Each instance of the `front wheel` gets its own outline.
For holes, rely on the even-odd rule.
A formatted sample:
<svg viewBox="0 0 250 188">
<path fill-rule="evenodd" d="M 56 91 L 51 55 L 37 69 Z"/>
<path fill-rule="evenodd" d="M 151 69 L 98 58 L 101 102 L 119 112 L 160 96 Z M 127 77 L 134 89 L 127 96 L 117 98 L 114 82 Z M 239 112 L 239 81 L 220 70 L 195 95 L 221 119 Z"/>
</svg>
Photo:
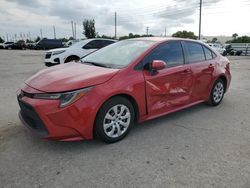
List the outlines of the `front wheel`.
<svg viewBox="0 0 250 188">
<path fill-rule="evenodd" d="M 64 63 L 75 62 L 79 61 L 81 59 L 79 57 L 73 56 L 72 57 L 68 57 L 65 61 Z"/>
<path fill-rule="evenodd" d="M 121 97 L 114 97 L 109 100 L 102 106 L 97 115 L 95 122 L 95 132 L 98 138 L 99 138 L 105 142 L 110 143 L 116 142 L 124 138 L 128 133 L 133 123 L 134 123 L 135 113 L 133 106 L 130 101 L 125 98 Z"/>
<path fill-rule="evenodd" d="M 220 104 L 224 96 L 225 90 L 225 84 L 223 80 L 221 79 L 217 79 L 219 80 L 215 80 L 217 81 L 215 82 L 210 95 L 210 100 L 209 98 L 208 104 L 212 106 L 216 106 Z"/>
</svg>

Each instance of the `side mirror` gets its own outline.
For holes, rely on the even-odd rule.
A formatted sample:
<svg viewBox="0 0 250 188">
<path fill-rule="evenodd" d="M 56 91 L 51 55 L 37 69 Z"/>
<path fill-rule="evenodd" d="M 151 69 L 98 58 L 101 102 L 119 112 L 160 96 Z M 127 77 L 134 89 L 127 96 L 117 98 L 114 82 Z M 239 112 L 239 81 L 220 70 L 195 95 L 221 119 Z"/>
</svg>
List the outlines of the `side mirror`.
<svg viewBox="0 0 250 188">
<path fill-rule="evenodd" d="M 154 60 L 152 63 L 150 68 L 152 69 L 150 70 L 158 71 L 163 69 L 166 68 L 167 65 L 166 62 L 165 62 L 161 60 Z"/>
</svg>

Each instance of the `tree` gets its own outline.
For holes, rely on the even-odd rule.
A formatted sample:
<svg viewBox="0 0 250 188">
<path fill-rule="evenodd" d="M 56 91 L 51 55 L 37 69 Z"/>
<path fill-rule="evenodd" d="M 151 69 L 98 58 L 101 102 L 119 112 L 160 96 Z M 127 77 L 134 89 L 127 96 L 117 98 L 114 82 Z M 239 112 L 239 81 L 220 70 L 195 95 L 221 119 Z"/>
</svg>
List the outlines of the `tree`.
<svg viewBox="0 0 250 188">
<path fill-rule="evenodd" d="M 39 42 L 41 39 L 38 35 L 37 38 L 36 37 L 35 42 Z"/>
<path fill-rule="evenodd" d="M 29 39 L 26 39 L 26 43 L 33 43 L 33 41 Z"/>
<path fill-rule="evenodd" d="M 218 41 L 219 40 L 215 37 L 214 37 L 211 42 L 214 43 Z"/>
<path fill-rule="evenodd" d="M 142 35 L 130 33 L 129 34 L 128 36 L 122 36 L 118 39 L 121 40 L 123 40 L 131 38 L 135 38 L 146 37 L 153 37 L 153 35 L 152 34 L 148 35 Z"/>
<path fill-rule="evenodd" d="M 114 39 L 114 37 L 109 36 L 105 35 L 99 36 L 101 35 L 97 35 L 97 38 L 112 39 Z"/>
<path fill-rule="evenodd" d="M 235 32 L 232 36 L 233 39 L 236 40 L 238 36 L 237 32 L 236 34 Z"/>
<path fill-rule="evenodd" d="M 189 32 L 185 30 L 181 31 L 179 31 L 171 35 L 174 37 L 185 38 L 193 39 L 197 39 L 198 38 L 193 32 L 189 31 Z"/>
<path fill-rule="evenodd" d="M 58 40 L 61 40 L 63 42 L 68 42 L 68 39 L 64 37 L 65 38 L 61 38 Z"/>
<path fill-rule="evenodd" d="M 5 42 L 0 36 L 0 43 L 4 43 Z"/>
<path fill-rule="evenodd" d="M 238 37 L 235 39 L 227 41 L 226 43 L 250 43 L 250 37 L 248 36 L 241 36 L 243 37 Z"/>
<path fill-rule="evenodd" d="M 94 38 L 98 35 L 97 34 L 95 30 L 95 20 L 93 19 L 94 20 L 89 20 L 85 19 L 83 22 L 83 34 L 87 37 L 85 38 L 91 39 L 89 38 Z"/>
</svg>

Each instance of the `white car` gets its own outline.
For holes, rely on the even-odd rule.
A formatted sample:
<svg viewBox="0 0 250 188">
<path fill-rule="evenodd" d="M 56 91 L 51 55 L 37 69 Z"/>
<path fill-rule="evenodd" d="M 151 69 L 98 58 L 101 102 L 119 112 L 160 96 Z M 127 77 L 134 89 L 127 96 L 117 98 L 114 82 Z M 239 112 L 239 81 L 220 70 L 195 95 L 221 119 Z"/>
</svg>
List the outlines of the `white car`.
<svg viewBox="0 0 250 188">
<path fill-rule="evenodd" d="M 59 64 L 61 64 L 73 61 L 77 61 L 81 58 L 97 50 L 113 43 L 117 41 L 115 40 L 98 38 L 94 38 L 96 39 L 88 39 L 80 41 L 67 48 L 63 48 L 53 49 L 48 51 L 45 56 L 45 65 L 47 66 L 51 66 Z"/>
<path fill-rule="evenodd" d="M 1 43 L 0 46 L 1 49 L 8 49 L 9 46 L 15 43 L 13 42 L 3 42 L 5 43 Z"/>
<path fill-rule="evenodd" d="M 226 56 L 226 50 L 221 44 L 215 43 L 208 43 L 209 46 L 213 49 L 219 53 L 224 56 L 225 54 Z"/>
</svg>

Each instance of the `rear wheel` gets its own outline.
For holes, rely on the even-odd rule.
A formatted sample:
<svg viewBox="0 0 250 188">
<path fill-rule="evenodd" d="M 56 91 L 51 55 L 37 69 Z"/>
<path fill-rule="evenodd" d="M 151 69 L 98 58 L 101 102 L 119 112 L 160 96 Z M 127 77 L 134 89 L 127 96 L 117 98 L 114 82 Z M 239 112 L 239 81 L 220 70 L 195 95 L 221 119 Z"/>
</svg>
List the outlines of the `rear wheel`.
<svg viewBox="0 0 250 188">
<path fill-rule="evenodd" d="M 215 80 L 217 81 L 215 82 L 210 95 L 210 100 L 209 98 L 208 104 L 212 106 L 216 106 L 220 104 L 224 96 L 225 90 L 225 84 L 223 80 L 221 79 L 217 79 L 219 80 Z"/>
<path fill-rule="evenodd" d="M 98 138 L 99 138 L 105 142 L 110 143 L 116 142 L 124 138 L 128 133 L 133 123 L 134 123 L 135 113 L 134 109 L 130 101 L 125 98 L 121 97 L 114 97 L 106 102 L 101 108 L 98 113 L 95 122 L 95 132 Z"/>
</svg>

